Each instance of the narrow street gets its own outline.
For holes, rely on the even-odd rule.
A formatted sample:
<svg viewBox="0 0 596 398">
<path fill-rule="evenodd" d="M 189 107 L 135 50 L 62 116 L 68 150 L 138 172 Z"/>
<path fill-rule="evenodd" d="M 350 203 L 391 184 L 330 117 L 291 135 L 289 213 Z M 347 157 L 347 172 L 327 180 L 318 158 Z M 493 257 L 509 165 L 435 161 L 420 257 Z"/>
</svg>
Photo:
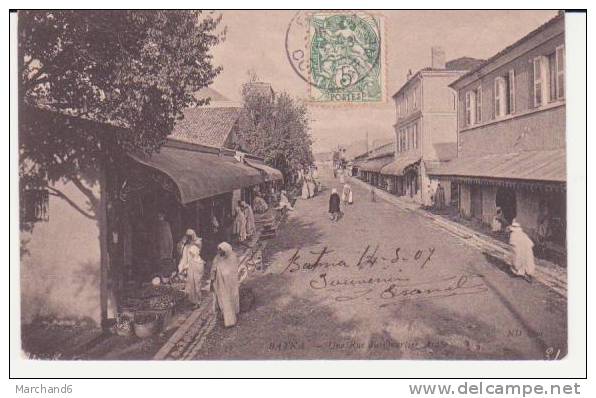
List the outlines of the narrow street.
<svg viewBox="0 0 596 398">
<path fill-rule="evenodd" d="M 380 199 L 373 203 L 368 192 L 359 185 L 353 184 L 354 204 L 343 209 L 346 215 L 337 223 L 331 223 L 327 212 L 329 193 L 334 186 L 341 192 L 339 183 L 326 168 L 319 177 L 324 190 L 317 197 L 307 200 L 298 199 L 294 209 L 264 252 L 265 271 L 253 273 L 243 286 L 252 289 L 256 297 L 253 309 L 240 315 L 237 327 L 224 330 L 220 320 L 195 359 L 530 359 L 555 359 L 564 357 L 567 349 L 565 299 L 543 285 L 513 277 L 506 265 L 498 263 L 415 214 L 403 211 Z"/>
</svg>

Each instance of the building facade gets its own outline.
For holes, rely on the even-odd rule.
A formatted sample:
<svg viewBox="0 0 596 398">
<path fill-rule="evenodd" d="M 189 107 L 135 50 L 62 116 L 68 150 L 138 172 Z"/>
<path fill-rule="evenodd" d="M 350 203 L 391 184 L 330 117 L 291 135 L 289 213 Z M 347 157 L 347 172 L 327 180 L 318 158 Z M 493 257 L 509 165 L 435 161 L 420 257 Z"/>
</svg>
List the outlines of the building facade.
<svg viewBox="0 0 596 398">
<path fill-rule="evenodd" d="M 394 150 L 395 154 L 395 161 L 384 167 L 381 172 L 389 180 L 388 189 L 396 195 L 408 197 L 419 203 L 430 206 L 432 194 L 436 188 L 437 180 L 429 178 L 427 171 L 457 156 L 457 105 L 456 94 L 448 85 L 466 73 L 467 69 L 481 61 L 469 58 L 462 58 L 445 63 L 442 49 L 434 47 L 432 51 L 432 66 L 421 70 L 412 76 L 408 76 L 408 80 L 393 96 L 396 111 L 395 138 Z M 445 186 L 447 201 L 450 201 L 450 186 Z"/>
<path fill-rule="evenodd" d="M 460 193 L 458 206 L 462 215 L 489 224 L 499 207 L 509 223 L 515 218 L 536 241 L 559 248 L 565 247 L 566 214 L 565 93 L 565 37 L 564 14 L 559 15 L 494 56 L 474 70 L 450 84 L 458 94 L 458 158 L 444 166 L 432 171 L 433 176 L 457 184 Z"/>
</svg>

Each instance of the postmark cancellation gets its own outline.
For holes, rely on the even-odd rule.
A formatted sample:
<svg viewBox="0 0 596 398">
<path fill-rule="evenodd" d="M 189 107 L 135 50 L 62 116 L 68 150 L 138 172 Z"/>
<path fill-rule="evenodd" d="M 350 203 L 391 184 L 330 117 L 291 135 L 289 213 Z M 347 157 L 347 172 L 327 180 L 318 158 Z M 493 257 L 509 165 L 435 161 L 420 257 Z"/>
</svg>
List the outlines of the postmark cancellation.
<svg viewBox="0 0 596 398">
<path fill-rule="evenodd" d="M 384 55 L 382 38 L 383 34 L 382 17 L 365 12 L 327 11 L 321 12 L 298 13 L 292 20 L 287 32 L 286 45 L 290 62 L 295 71 L 308 85 L 308 101 L 317 104 L 338 104 L 377 103 L 384 101 L 385 96 L 383 59 Z"/>
</svg>

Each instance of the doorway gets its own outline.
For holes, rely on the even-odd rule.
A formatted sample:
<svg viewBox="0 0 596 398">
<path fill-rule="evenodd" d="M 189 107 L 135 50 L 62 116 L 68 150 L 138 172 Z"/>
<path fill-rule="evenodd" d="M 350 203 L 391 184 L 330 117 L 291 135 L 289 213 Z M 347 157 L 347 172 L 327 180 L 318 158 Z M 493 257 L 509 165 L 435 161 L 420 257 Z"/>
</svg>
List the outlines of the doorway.
<svg viewBox="0 0 596 398">
<path fill-rule="evenodd" d="M 482 204 L 483 200 L 482 195 L 482 188 L 477 185 L 473 185 L 470 187 L 471 203 L 471 217 L 477 219 L 482 220 Z"/>
<path fill-rule="evenodd" d="M 507 221 L 509 225 L 516 216 L 516 196 L 514 190 L 507 188 L 499 187 L 496 194 L 495 205 L 501 208 L 504 217 Z"/>
</svg>

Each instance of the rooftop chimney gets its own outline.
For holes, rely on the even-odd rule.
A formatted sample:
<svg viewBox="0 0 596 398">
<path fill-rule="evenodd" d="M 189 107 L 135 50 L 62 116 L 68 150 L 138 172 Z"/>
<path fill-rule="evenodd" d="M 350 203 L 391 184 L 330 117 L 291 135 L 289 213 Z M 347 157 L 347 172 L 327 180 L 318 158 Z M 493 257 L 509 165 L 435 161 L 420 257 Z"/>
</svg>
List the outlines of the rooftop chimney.
<svg viewBox="0 0 596 398">
<path fill-rule="evenodd" d="M 409 69 L 407 73 L 406 80 L 410 80 L 410 78 L 411 78 L 413 74 L 412 69 Z"/>
<path fill-rule="evenodd" d="M 445 53 L 442 47 L 441 47 L 436 46 L 431 48 L 431 67 L 434 69 L 445 69 L 445 63 L 446 65 L 445 57 Z"/>
</svg>

